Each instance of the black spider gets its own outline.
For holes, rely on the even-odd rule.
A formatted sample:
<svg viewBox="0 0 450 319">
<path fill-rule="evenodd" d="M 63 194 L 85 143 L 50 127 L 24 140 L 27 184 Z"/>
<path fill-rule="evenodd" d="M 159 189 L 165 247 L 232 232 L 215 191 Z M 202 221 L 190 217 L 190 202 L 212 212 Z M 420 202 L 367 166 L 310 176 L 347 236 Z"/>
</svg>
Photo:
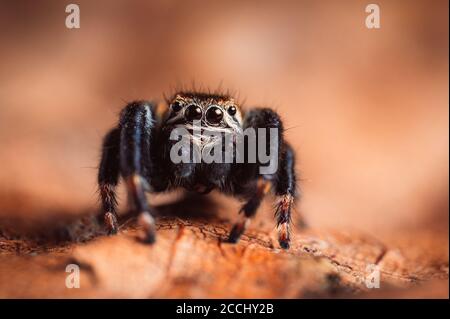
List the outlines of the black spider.
<svg viewBox="0 0 450 319">
<path fill-rule="evenodd" d="M 116 210 L 117 205 L 115 190 L 120 175 L 124 179 L 132 208 L 139 214 L 138 221 L 145 229 L 145 241 L 151 243 L 155 241 L 155 224 L 146 196 L 146 192 L 160 192 L 180 187 L 190 190 L 205 193 L 215 189 L 227 194 L 238 197 L 246 201 L 241 210 L 243 218 L 233 226 L 229 236 L 229 242 L 237 242 L 248 224 L 250 218 L 254 216 L 265 194 L 272 189 L 278 200 L 275 210 L 275 216 L 278 228 L 280 246 L 286 250 L 290 246 L 290 233 L 291 211 L 298 194 L 296 180 L 294 151 L 283 139 L 283 125 L 278 113 L 268 108 L 255 108 L 246 113 L 243 119 L 239 109 L 233 98 L 227 95 L 186 92 L 179 92 L 167 101 L 168 107 L 145 101 L 130 102 L 122 111 L 118 125 L 107 134 L 104 139 L 98 180 L 104 220 L 110 234 L 117 234 L 118 226 Z M 170 156 L 170 150 L 177 141 L 169 138 L 173 129 L 183 127 L 187 129 L 187 138 L 192 140 L 192 121 L 198 121 L 202 126 L 202 130 L 220 130 L 237 134 L 248 128 L 276 128 L 278 136 L 277 151 L 278 168 L 274 173 L 261 175 L 259 169 L 262 162 L 251 163 L 246 155 L 244 163 L 174 163 Z M 201 139 L 196 141 L 201 147 L 206 141 Z M 231 156 L 236 157 L 236 151 Z"/>
</svg>

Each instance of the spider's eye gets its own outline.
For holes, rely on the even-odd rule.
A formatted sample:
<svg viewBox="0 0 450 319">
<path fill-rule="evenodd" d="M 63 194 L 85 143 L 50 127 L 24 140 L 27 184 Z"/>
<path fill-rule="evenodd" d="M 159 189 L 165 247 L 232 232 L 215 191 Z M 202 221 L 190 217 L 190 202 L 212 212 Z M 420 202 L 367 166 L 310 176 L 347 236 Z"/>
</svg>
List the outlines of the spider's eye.
<svg viewBox="0 0 450 319">
<path fill-rule="evenodd" d="M 194 104 L 190 104 L 186 109 L 184 114 L 185 116 L 188 121 L 199 120 L 202 118 L 202 110 L 199 106 Z"/>
<path fill-rule="evenodd" d="M 232 116 L 236 114 L 237 110 L 235 106 L 230 106 L 227 110 L 228 113 Z"/>
<path fill-rule="evenodd" d="M 222 110 L 218 107 L 217 106 L 213 106 L 209 108 L 206 113 L 206 119 L 208 122 L 209 123 L 215 125 L 220 124 L 220 123 L 223 118 L 223 114 Z"/>
<path fill-rule="evenodd" d="M 180 102 L 177 101 L 175 102 L 171 105 L 171 109 L 175 112 L 179 112 L 182 108 L 182 106 Z"/>
</svg>

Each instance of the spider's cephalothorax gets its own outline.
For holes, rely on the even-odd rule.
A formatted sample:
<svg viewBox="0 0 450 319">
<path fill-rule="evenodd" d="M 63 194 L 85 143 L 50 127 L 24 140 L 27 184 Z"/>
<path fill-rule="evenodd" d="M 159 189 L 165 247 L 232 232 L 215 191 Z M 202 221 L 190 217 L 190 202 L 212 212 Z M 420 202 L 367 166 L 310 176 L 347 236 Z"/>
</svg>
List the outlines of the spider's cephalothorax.
<svg viewBox="0 0 450 319">
<path fill-rule="evenodd" d="M 193 191 L 205 193 L 215 189 L 246 201 L 241 210 L 243 217 L 232 229 L 229 238 L 229 242 L 237 242 L 259 206 L 266 193 L 272 190 L 278 200 L 275 211 L 279 235 L 279 243 L 282 248 L 288 248 L 290 241 L 291 210 L 298 195 L 296 181 L 294 151 L 283 139 L 283 125 L 277 113 L 267 108 L 256 108 L 249 111 L 243 116 L 232 96 L 191 92 L 179 92 L 167 101 L 168 106 L 162 107 L 150 102 L 138 101 L 130 103 L 122 110 L 118 125 L 105 136 L 98 178 L 103 214 L 109 233 L 114 234 L 118 230 L 115 189 L 120 175 L 124 179 L 132 207 L 139 215 L 138 219 L 145 231 L 145 240 L 152 243 L 155 239 L 155 224 L 146 196 L 146 192 L 161 192 L 180 187 Z M 262 129 L 275 129 L 277 136 L 276 143 L 277 169 L 273 172 L 261 173 L 259 159 L 252 161 L 247 159 L 252 156 L 245 154 L 242 161 L 236 161 L 236 152 L 227 150 L 225 145 L 232 144 L 236 146 L 236 136 L 241 136 L 244 131 L 252 129 L 259 135 Z M 198 149 L 200 154 L 206 150 L 212 150 L 217 144 L 226 141 L 211 154 L 219 150 L 231 156 L 232 161 L 206 161 L 193 160 L 195 151 L 188 155 L 189 161 L 174 160 L 174 154 L 179 155 Z M 180 140 L 191 142 L 188 146 L 180 145 Z M 269 144 L 269 140 L 264 137 L 263 142 Z M 274 149 L 273 145 L 267 145 L 267 149 Z M 173 137 L 175 132 L 178 132 L 178 139 Z M 223 135 L 232 138 L 219 137 Z"/>
</svg>

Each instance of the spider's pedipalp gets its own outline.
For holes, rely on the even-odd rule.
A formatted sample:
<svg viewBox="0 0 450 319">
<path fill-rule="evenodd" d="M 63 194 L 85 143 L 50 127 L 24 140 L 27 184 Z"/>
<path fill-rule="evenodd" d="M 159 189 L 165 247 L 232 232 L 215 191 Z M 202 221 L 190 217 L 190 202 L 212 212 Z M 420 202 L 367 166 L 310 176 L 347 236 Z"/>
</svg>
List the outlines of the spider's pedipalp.
<svg viewBox="0 0 450 319">
<path fill-rule="evenodd" d="M 240 211 L 243 215 L 239 221 L 234 225 L 229 235 L 228 241 L 231 243 L 236 243 L 245 231 L 249 224 L 251 219 L 256 213 L 261 203 L 265 196 L 270 190 L 271 184 L 267 180 L 260 179 L 257 184 L 256 188 L 254 192 L 246 203 L 242 207 Z"/>
</svg>

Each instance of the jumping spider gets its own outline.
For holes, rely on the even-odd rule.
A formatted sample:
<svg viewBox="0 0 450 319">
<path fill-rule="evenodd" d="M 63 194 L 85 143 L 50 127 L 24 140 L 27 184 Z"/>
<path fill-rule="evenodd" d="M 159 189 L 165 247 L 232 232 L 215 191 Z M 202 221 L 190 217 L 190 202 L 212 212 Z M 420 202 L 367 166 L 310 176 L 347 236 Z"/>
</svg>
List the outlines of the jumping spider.
<svg viewBox="0 0 450 319">
<path fill-rule="evenodd" d="M 257 210 L 265 194 L 272 190 L 278 200 L 275 209 L 279 243 L 282 248 L 288 249 L 290 245 L 291 210 L 298 195 L 296 179 L 294 152 L 283 138 L 283 125 L 278 113 L 268 108 L 256 108 L 249 111 L 243 116 L 237 104 L 230 95 L 190 92 L 179 92 L 172 97 L 163 108 L 154 103 L 145 101 L 137 101 L 130 103 L 121 111 L 119 123 L 104 137 L 98 180 L 103 218 L 110 234 L 117 234 L 118 226 L 116 210 L 117 204 L 115 190 L 120 175 L 124 179 L 131 204 L 138 215 L 138 221 L 145 231 L 145 241 L 152 244 L 155 240 L 155 223 L 145 192 L 161 192 L 181 187 L 191 191 L 206 193 L 214 189 L 246 201 L 240 211 L 242 218 L 231 230 L 228 242 L 237 242 Z M 170 138 L 170 132 L 176 127 L 184 126 L 188 128 L 193 121 L 200 121 L 204 128 L 213 130 L 218 128 L 233 132 L 248 128 L 278 128 L 278 168 L 274 174 L 262 175 L 258 172 L 259 163 L 172 163 L 170 156 L 170 148 L 175 143 Z"/>
</svg>

